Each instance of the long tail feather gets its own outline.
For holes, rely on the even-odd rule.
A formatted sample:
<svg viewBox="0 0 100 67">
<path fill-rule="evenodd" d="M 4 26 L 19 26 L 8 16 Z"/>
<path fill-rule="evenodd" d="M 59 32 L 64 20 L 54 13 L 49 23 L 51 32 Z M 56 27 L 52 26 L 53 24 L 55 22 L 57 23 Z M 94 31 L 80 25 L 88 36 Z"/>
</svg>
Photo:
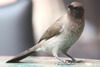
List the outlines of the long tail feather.
<svg viewBox="0 0 100 67">
<path fill-rule="evenodd" d="M 12 59 L 7 61 L 6 63 L 14 63 L 18 62 L 23 59 L 35 52 L 35 50 L 40 46 L 37 45 L 35 46 L 33 46 L 33 47 L 26 50 L 13 58 Z"/>
</svg>

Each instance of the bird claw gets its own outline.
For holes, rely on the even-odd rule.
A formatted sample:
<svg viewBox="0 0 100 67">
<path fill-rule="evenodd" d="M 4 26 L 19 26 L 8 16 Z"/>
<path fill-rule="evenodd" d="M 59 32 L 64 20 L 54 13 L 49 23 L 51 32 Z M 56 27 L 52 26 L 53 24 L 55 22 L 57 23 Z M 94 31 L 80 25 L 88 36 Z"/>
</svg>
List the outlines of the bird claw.
<svg viewBox="0 0 100 67">
<path fill-rule="evenodd" d="M 58 65 L 71 65 L 75 63 L 65 62 L 59 62 Z"/>
<path fill-rule="evenodd" d="M 85 61 L 80 60 L 76 61 L 70 60 L 66 60 L 65 62 L 70 64 L 79 63 L 83 63 Z"/>
<path fill-rule="evenodd" d="M 58 65 L 72 65 L 76 63 L 81 63 L 85 62 L 81 60 L 77 61 L 67 60 L 65 62 L 63 61 L 64 62 L 59 62 Z"/>
<path fill-rule="evenodd" d="M 75 61 L 67 60 L 64 62 L 69 65 L 77 63 Z"/>
<path fill-rule="evenodd" d="M 64 64 L 69 65 L 74 64 L 76 63 L 70 60 L 67 60 L 65 61 L 58 62 L 58 65 L 66 65 Z"/>
</svg>

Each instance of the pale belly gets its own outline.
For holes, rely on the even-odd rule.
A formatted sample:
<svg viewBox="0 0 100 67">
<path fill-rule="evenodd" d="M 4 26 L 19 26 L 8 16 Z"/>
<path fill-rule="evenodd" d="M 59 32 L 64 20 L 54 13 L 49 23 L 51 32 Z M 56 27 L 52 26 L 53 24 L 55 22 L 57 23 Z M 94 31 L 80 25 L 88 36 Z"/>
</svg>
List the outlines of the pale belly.
<svg viewBox="0 0 100 67">
<path fill-rule="evenodd" d="M 56 36 L 46 41 L 47 42 L 43 45 L 46 45 L 42 47 L 43 51 L 47 52 L 52 53 L 52 50 L 57 49 L 59 51 L 65 50 L 66 51 L 77 41 L 80 35 L 76 36 L 75 34 L 72 34 L 69 32 L 70 33 L 66 32 L 67 33 L 64 32 L 62 33 L 58 36 Z M 79 32 L 78 34 L 80 34 Z"/>
</svg>

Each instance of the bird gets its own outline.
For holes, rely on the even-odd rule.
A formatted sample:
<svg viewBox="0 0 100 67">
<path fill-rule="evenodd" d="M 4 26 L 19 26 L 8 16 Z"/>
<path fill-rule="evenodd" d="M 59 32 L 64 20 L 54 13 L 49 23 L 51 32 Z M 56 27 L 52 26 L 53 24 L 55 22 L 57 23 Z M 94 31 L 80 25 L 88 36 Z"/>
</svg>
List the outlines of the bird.
<svg viewBox="0 0 100 67">
<path fill-rule="evenodd" d="M 82 3 L 78 2 L 72 2 L 71 4 L 67 5 L 67 9 L 64 15 L 63 15 L 54 22 L 45 32 L 40 39 L 38 43 L 34 46 L 24 51 L 13 58 L 7 61 L 7 63 L 16 63 L 25 58 L 33 53 L 38 52 L 46 52 L 51 54 L 56 58 L 62 63 L 65 64 L 69 62 L 65 62 L 68 60 L 64 60 L 58 56 L 59 51 L 60 52 L 64 54 L 72 60 L 69 60 L 73 63 L 78 61 L 67 53 L 69 49 L 80 37 L 84 29 L 85 22 L 84 21 L 84 7 Z"/>
</svg>

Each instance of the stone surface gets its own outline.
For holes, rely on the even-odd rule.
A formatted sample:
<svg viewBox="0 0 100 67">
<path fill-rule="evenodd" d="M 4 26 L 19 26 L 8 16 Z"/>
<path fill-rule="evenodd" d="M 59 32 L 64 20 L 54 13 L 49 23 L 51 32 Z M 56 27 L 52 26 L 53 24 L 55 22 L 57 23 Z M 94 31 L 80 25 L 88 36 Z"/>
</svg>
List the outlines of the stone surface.
<svg viewBox="0 0 100 67">
<path fill-rule="evenodd" d="M 83 63 L 79 63 L 73 64 L 67 65 L 69 64 L 65 65 L 66 64 L 62 65 L 60 65 L 56 64 L 60 62 L 55 58 L 53 57 L 37 57 L 31 56 L 33 57 L 28 57 L 20 61 L 20 63 L 5 63 L 5 62 L 13 57 L 9 56 L 0 56 L 0 67 L 100 67 L 100 60 L 88 59 L 83 59 L 75 58 L 78 60 L 82 60 L 85 62 Z M 65 60 L 69 58 L 60 57 Z"/>
</svg>

